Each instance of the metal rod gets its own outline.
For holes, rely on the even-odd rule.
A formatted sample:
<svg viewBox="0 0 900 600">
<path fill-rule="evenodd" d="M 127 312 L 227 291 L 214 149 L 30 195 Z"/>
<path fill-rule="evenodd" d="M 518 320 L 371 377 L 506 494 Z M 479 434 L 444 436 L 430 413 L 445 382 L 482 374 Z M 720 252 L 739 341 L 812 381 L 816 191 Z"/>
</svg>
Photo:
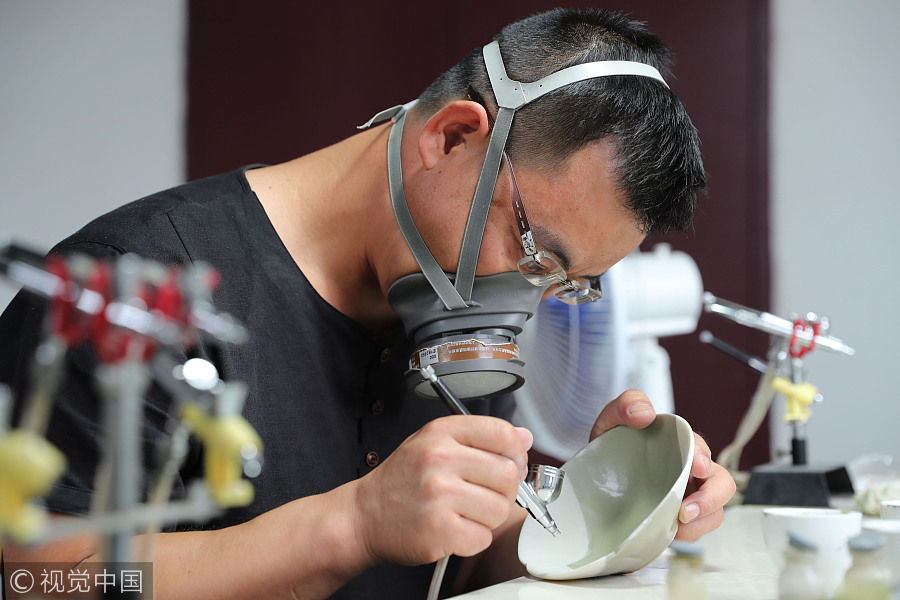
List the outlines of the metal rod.
<svg viewBox="0 0 900 600">
<path fill-rule="evenodd" d="M 699 334 L 699 338 L 702 343 L 709 344 L 718 350 L 735 359 L 759 373 L 764 374 L 767 369 L 767 364 L 762 360 L 747 353 L 715 336 L 710 331 L 704 331 Z"/>
<path fill-rule="evenodd" d="M 705 292 L 703 298 L 705 311 L 724 317 L 739 324 L 782 337 L 790 338 L 796 334 L 796 339 L 800 346 L 806 347 L 810 346 L 814 335 L 806 329 L 795 332 L 793 322 L 770 313 L 749 308 L 717 297 L 709 292 Z M 828 335 L 817 335 L 814 340 L 817 347 L 849 355 L 855 355 L 855 350 L 839 339 Z"/>
<path fill-rule="evenodd" d="M 189 520 L 200 522 L 222 515 L 223 510 L 215 504 L 202 482 L 197 485 L 191 485 L 184 500 L 169 503 L 162 505 L 138 505 L 126 510 L 87 517 L 61 517 L 53 521 L 53 527 L 45 529 L 35 542 L 40 544 L 87 532 L 102 535 L 111 535 L 123 529 L 137 529 L 158 523 L 171 524 Z"/>
<path fill-rule="evenodd" d="M 434 390 L 445 404 L 451 413 L 459 415 L 470 415 L 471 413 L 465 406 L 449 389 L 446 385 L 436 374 L 430 364 L 422 368 L 422 372 L 429 380 Z"/>
</svg>

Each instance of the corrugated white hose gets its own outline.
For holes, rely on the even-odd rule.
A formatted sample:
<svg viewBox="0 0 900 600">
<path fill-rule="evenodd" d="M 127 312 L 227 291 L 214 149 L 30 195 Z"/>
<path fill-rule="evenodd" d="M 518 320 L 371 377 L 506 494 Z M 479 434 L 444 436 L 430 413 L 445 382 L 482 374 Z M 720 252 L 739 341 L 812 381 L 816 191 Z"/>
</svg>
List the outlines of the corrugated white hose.
<svg viewBox="0 0 900 600">
<path fill-rule="evenodd" d="M 730 471 L 733 475 L 739 472 L 739 461 L 743 449 L 756 433 L 768 412 L 774 397 L 773 381 L 776 373 L 775 365 L 770 363 L 765 373 L 761 377 L 747 411 L 741 421 L 733 441 L 721 451 L 716 461 Z"/>
</svg>

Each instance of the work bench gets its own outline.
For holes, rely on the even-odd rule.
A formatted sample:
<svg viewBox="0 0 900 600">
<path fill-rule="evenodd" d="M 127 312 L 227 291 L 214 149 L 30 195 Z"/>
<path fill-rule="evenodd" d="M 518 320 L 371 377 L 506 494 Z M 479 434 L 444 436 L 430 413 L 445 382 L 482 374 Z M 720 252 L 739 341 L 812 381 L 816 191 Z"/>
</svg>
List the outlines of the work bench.
<svg viewBox="0 0 900 600">
<path fill-rule="evenodd" d="M 778 570 L 774 561 L 767 551 L 763 540 L 761 507 L 747 506 L 734 506 L 727 509 L 721 527 L 697 541 L 704 549 L 704 569 L 708 585 L 710 600 L 772 600 L 777 599 Z M 666 550 L 662 555 L 646 567 L 629 574 L 568 581 L 546 581 L 526 576 L 453 598 L 459 600 L 588 600 L 614 599 L 619 600 L 664 600 L 666 596 L 666 580 L 671 550 Z"/>
</svg>

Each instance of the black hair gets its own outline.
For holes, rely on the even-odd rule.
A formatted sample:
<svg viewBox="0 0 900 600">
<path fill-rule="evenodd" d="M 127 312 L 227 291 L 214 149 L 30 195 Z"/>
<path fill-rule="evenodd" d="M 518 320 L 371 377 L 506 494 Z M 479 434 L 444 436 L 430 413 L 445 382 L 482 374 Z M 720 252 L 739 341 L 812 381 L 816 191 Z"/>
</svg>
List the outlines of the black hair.
<svg viewBox="0 0 900 600">
<path fill-rule="evenodd" d="M 576 151 L 593 141 L 604 139 L 615 143 L 619 186 L 627 196 L 625 204 L 633 213 L 646 233 L 690 228 L 698 192 L 707 185 L 696 131 L 679 99 L 660 82 L 641 76 L 615 76 L 590 79 L 564 86 L 517 110 L 505 149 L 516 161 L 537 169 L 555 169 Z M 643 23 L 632 21 L 620 13 L 599 9 L 554 9 L 506 26 L 496 37 L 507 72 L 514 79 L 529 83 L 565 67 L 588 62 L 610 60 L 636 61 L 654 66 L 666 77 L 669 73 L 669 52 L 659 38 L 646 30 Z M 454 100 L 472 97 L 471 90 L 489 101 L 488 111 L 497 108 L 484 64 L 481 48 L 477 48 L 437 79 L 420 96 L 415 113 L 430 115 Z"/>
</svg>

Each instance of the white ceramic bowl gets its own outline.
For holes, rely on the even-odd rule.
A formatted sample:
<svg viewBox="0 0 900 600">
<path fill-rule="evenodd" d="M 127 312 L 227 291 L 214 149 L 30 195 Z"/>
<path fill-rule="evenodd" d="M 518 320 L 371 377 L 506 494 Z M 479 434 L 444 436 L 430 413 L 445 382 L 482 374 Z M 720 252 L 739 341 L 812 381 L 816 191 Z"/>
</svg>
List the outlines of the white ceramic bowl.
<svg viewBox="0 0 900 600">
<path fill-rule="evenodd" d="M 674 538 L 677 528 L 677 516 L 689 476 L 694 450 L 694 436 L 687 422 L 676 415 L 660 414 L 650 426 L 642 430 L 617 427 L 595 438 L 563 466 L 565 477 L 559 498 L 547 507 L 562 533 L 554 538 L 532 519 L 527 518 L 519 537 L 518 556 L 531 575 L 547 579 L 574 579 L 634 571 L 650 563 L 664 551 Z"/>
<path fill-rule="evenodd" d="M 822 578 L 828 591 L 833 594 L 851 563 L 851 559 L 846 541 L 861 531 L 862 514 L 858 512 L 824 508 L 775 507 L 763 509 L 762 514 L 764 539 L 771 557 L 779 569 L 783 565 L 785 548 L 788 542 L 787 531 L 792 531 L 816 544 L 818 552 L 816 565 L 817 571 Z"/>
</svg>

